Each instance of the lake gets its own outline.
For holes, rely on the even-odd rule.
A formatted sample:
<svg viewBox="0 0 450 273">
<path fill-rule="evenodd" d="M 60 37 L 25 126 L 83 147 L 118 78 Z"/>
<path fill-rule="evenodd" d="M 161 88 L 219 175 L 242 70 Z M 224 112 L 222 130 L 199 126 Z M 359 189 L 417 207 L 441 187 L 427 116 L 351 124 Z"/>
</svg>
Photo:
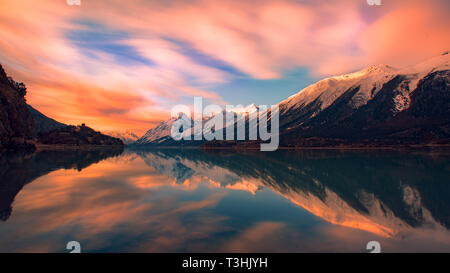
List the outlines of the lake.
<svg viewBox="0 0 450 273">
<path fill-rule="evenodd" d="M 370 241 L 379 241 L 382 252 L 450 252 L 450 153 L 443 151 L 365 151 L 311 150 L 267 152 L 204 151 L 195 149 L 152 149 L 154 150 L 96 151 L 44 151 L 30 155 L 9 153 L 0 155 L 0 252 L 68 252 L 65 245 L 70 241 L 79 241 L 83 252 L 368 252 L 365 245 Z"/>
</svg>

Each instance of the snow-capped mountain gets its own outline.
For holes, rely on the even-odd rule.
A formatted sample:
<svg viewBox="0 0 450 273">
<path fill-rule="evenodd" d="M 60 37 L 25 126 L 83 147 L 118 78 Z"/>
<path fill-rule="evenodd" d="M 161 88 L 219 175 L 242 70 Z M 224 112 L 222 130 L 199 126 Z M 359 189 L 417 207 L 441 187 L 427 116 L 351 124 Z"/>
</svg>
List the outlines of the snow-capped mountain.
<svg viewBox="0 0 450 273">
<path fill-rule="evenodd" d="M 320 81 L 305 88 L 296 94 L 279 103 L 282 113 L 310 106 L 313 104 L 317 104 L 316 112 L 320 112 L 333 104 L 338 98 L 351 89 L 358 89 L 349 102 L 352 108 L 358 108 L 374 98 L 385 84 L 400 75 L 406 76 L 410 93 L 415 90 L 419 81 L 429 74 L 437 71 L 448 70 L 450 56 L 447 52 L 442 55 L 413 66 L 402 69 L 398 69 L 385 65 L 374 65 L 356 72 L 327 78 Z M 403 110 L 403 107 L 398 108 Z M 318 113 L 312 113 L 313 115 Z"/>
<path fill-rule="evenodd" d="M 130 131 L 107 131 L 102 133 L 117 138 L 121 139 L 126 145 L 129 144 L 134 143 L 135 141 L 139 139 L 139 138 L 137 135 Z"/>
<path fill-rule="evenodd" d="M 237 107 L 230 109 L 230 112 L 234 112 L 234 113 L 242 115 L 245 114 L 249 114 L 253 113 L 258 110 L 258 107 L 254 104 L 250 104 L 250 105 L 243 107 Z"/>
<path fill-rule="evenodd" d="M 172 125 L 179 119 L 173 117 L 168 120 L 160 123 L 155 127 L 147 131 L 146 134 L 133 143 L 135 145 L 166 145 L 170 146 L 175 145 L 182 145 L 197 146 L 202 144 L 202 141 L 174 141 L 171 136 L 171 131 Z M 224 118 L 223 127 L 221 128 L 215 128 L 215 130 L 221 130 L 230 125 L 234 125 L 234 123 L 227 123 L 225 118 L 227 113 L 234 113 L 237 121 L 245 118 L 247 115 L 251 117 L 257 114 L 258 107 L 252 103 L 251 105 L 240 107 L 236 107 L 222 112 Z M 201 136 L 210 130 L 205 124 L 216 115 L 214 114 L 208 117 L 204 117 L 200 120 L 191 120 L 192 126 L 190 130 L 186 130 L 183 132 L 183 136 L 190 136 L 192 140 L 197 136 Z M 203 126 L 195 126 L 201 122 Z"/>
<path fill-rule="evenodd" d="M 144 144 L 157 143 L 161 142 L 165 139 L 169 138 L 171 134 L 171 130 L 173 123 L 178 119 L 174 118 L 171 118 L 168 120 L 160 123 L 155 127 L 147 131 L 141 138 L 137 139 L 135 143 L 134 144 L 140 145 Z"/>
<path fill-rule="evenodd" d="M 327 78 L 307 87 L 279 104 L 280 110 L 280 131 L 283 136 L 282 141 L 284 145 L 316 145 L 303 140 L 310 138 L 322 138 L 319 142 L 323 144 L 324 139 L 333 139 L 334 144 L 340 143 L 371 142 L 381 140 L 380 144 L 397 143 L 401 140 L 413 143 L 420 143 L 427 135 L 436 140 L 448 140 L 450 136 L 449 132 L 450 102 L 450 85 L 449 54 L 445 53 L 440 56 L 431 59 L 417 65 L 401 69 L 397 69 L 384 65 L 373 66 L 354 73 Z"/>
<path fill-rule="evenodd" d="M 359 87 L 358 95 L 352 102 L 352 106 L 356 108 L 364 104 L 376 95 L 383 85 L 394 77 L 396 70 L 390 66 L 384 65 L 375 65 L 353 73 L 331 77 L 322 80 L 305 88 L 298 93 L 279 103 L 284 112 L 301 108 L 310 105 L 311 103 L 318 102 L 320 103 L 318 110 L 323 110 L 329 106 L 346 91 L 353 87 L 354 88 Z"/>
<path fill-rule="evenodd" d="M 307 87 L 278 104 L 280 111 L 280 146 L 325 146 L 345 144 L 372 144 L 376 145 L 421 144 L 432 142 L 445 143 L 450 142 L 450 70 L 449 66 L 450 54 L 446 53 L 416 65 L 400 69 L 385 65 L 374 65 L 356 72 L 327 78 Z M 173 141 L 170 137 L 170 130 L 175 119 L 171 119 L 146 132 L 148 133 L 135 143 L 140 144 L 165 145 L 217 145 L 217 142 L 209 143 L 181 141 Z M 257 114 L 258 107 L 252 104 L 248 106 L 232 109 L 238 119 Z M 190 130 L 186 134 L 198 134 L 203 133 Z M 232 141 L 226 145 L 235 145 Z M 225 123 L 224 127 L 231 125 Z M 219 130 L 224 128 L 214 128 Z"/>
</svg>

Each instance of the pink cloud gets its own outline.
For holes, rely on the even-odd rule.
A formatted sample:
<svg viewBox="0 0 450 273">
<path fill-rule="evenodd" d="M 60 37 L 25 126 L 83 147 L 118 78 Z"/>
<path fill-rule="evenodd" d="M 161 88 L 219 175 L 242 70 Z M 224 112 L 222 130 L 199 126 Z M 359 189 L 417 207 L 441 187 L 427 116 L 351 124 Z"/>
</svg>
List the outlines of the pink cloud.
<svg viewBox="0 0 450 273">
<path fill-rule="evenodd" d="M 232 75 L 211 65 L 204 64 L 182 51 L 182 47 L 169 39 L 181 41 L 200 53 L 222 62 L 257 79 L 270 79 L 282 77 L 283 73 L 298 67 L 307 67 L 311 74 L 319 77 L 353 71 L 372 64 L 384 63 L 395 66 L 404 66 L 441 53 L 450 45 L 448 3 L 441 0 L 419 1 L 384 1 L 383 7 L 370 7 L 363 1 L 349 0 L 332 2 L 328 1 L 195 1 L 174 1 L 170 3 L 138 0 L 132 1 L 83 1 L 80 7 L 69 6 L 63 1 L 47 1 L 4 0 L 0 12 L 0 61 L 11 75 L 27 83 L 29 90 L 28 101 L 46 114 L 67 123 L 86 121 L 90 125 L 100 129 L 109 129 L 118 126 L 142 132 L 159 119 L 163 119 L 171 104 L 177 104 L 186 96 L 202 96 L 216 103 L 225 103 L 218 93 L 209 91 L 216 85 L 229 81 Z M 129 33 L 130 37 L 120 42 L 135 49 L 141 54 L 153 62 L 154 66 L 117 64 L 112 55 L 95 49 L 86 57 L 65 35 L 67 31 L 85 27 L 73 22 L 80 19 L 93 21 L 112 29 Z"/>
<path fill-rule="evenodd" d="M 450 4 L 439 1 L 410 1 L 406 4 L 403 2 L 397 2 L 395 8 L 384 16 L 366 28 L 360 38 L 360 45 L 367 54 L 367 58 L 368 62 L 386 63 L 399 66 L 411 65 L 430 57 L 442 53 L 450 48 L 450 18 L 448 14 L 450 11 Z"/>
<path fill-rule="evenodd" d="M 414 54 L 417 60 L 440 54 L 442 49 L 448 46 L 448 30 L 449 20 L 445 13 L 446 3 L 439 0 L 425 1 L 390 1 L 382 7 L 369 6 L 363 1 L 347 1 L 335 2 L 325 1 L 300 2 L 296 1 L 259 1 L 257 5 L 253 2 L 213 2 L 209 1 L 175 2 L 170 5 L 150 4 L 139 1 L 135 4 L 114 2 L 111 6 L 105 7 L 99 2 L 92 4 L 92 8 L 101 12 L 95 14 L 113 26 L 129 29 L 140 35 L 162 35 L 176 38 L 188 43 L 201 52 L 230 64 L 236 68 L 256 78 L 265 79 L 281 77 L 283 72 L 299 66 L 308 67 L 312 73 L 319 76 L 350 71 L 372 64 L 382 62 L 389 64 L 403 64 Z M 416 50 L 421 46 L 427 49 L 417 56 Z M 112 13 L 117 15 L 114 20 L 108 19 Z M 412 44 L 400 42 L 407 38 Z"/>
</svg>

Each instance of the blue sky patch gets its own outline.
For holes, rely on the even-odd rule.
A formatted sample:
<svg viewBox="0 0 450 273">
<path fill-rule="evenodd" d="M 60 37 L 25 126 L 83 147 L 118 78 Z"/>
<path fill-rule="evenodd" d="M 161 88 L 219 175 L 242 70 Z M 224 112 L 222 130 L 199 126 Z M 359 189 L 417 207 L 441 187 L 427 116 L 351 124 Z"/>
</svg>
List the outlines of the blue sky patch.
<svg viewBox="0 0 450 273">
<path fill-rule="evenodd" d="M 215 58 L 211 56 L 205 54 L 199 51 L 187 43 L 176 39 L 165 37 L 164 39 L 178 46 L 177 51 L 181 54 L 189 58 L 196 63 L 202 65 L 218 69 L 226 72 L 235 76 L 246 76 L 246 74 L 240 71 L 234 67 L 221 60 Z"/>
<path fill-rule="evenodd" d="M 259 105 L 273 105 L 300 91 L 300 90 L 317 81 L 318 79 L 311 76 L 307 68 L 300 68 L 302 67 L 286 72 L 283 76 L 278 79 L 272 79 L 268 80 L 256 79 L 249 77 L 241 77 L 230 80 L 229 82 L 210 89 L 212 91 L 219 93 L 224 100 L 234 105 L 241 104 L 245 106 L 252 103 Z"/>
<path fill-rule="evenodd" d="M 96 51 L 112 55 L 117 63 L 123 65 L 141 64 L 148 65 L 153 65 L 153 62 L 147 58 L 139 54 L 139 53 L 135 47 L 124 44 L 123 41 L 131 37 L 125 32 L 111 29 L 101 24 L 92 21 L 84 20 L 78 20 L 74 23 L 81 27 L 80 29 L 70 30 L 66 33 L 66 37 L 71 41 L 73 45 L 77 46 L 82 54 L 91 58 L 95 57 L 90 51 Z"/>
</svg>

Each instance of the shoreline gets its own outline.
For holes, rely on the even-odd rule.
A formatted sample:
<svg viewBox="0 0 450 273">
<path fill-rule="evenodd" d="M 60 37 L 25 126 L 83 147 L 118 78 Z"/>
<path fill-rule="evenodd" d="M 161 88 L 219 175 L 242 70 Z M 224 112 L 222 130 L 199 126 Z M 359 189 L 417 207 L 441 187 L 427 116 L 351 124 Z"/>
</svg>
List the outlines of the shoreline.
<svg viewBox="0 0 450 273">
<path fill-rule="evenodd" d="M 84 150 L 82 151 L 91 150 L 118 150 L 125 149 L 125 145 L 116 146 L 112 145 L 76 145 L 58 144 L 54 145 L 50 144 L 37 144 L 35 145 L 36 149 L 35 152 L 51 150 L 64 151 L 73 151 Z"/>
<path fill-rule="evenodd" d="M 446 144 L 437 144 L 429 145 L 425 144 L 423 145 L 415 145 L 393 146 L 327 146 L 317 146 L 289 147 L 283 146 L 278 148 L 276 151 L 281 150 L 433 150 L 437 149 L 450 150 L 450 145 Z M 217 150 L 244 150 L 259 151 L 261 147 L 241 147 L 237 146 L 221 147 L 188 146 L 146 146 L 144 145 L 140 146 L 136 146 L 125 146 L 125 148 L 132 150 L 159 149 L 182 149 Z"/>
<path fill-rule="evenodd" d="M 35 148 L 33 152 L 48 151 L 78 151 L 107 150 L 152 150 L 165 149 L 172 150 L 170 149 L 187 150 L 202 150 L 206 151 L 211 150 L 242 151 L 260 151 L 260 147 L 249 147 L 231 146 L 225 147 L 215 146 L 157 146 L 135 145 L 123 145 L 118 146 L 112 145 L 78 145 L 56 144 L 35 144 Z M 435 151 L 439 150 L 446 151 L 450 151 L 450 144 L 425 144 L 423 145 L 407 145 L 395 146 L 391 145 L 381 146 L 365 146 L 359 145 L 351 146 L 353 145 L 339 146 L 302 146 L 290 147 L 282 146 L 277 148 L 274 152 L 282 150 L 283 151 L 316 150 L 347 150 L 349 151 L 354 150 L 361 151 L 368 150 L 372 151 L 376 150 L 383 151 Z M 12 150 L 0 150 L 0 152 L 7 152 Z"/>
</svg>

